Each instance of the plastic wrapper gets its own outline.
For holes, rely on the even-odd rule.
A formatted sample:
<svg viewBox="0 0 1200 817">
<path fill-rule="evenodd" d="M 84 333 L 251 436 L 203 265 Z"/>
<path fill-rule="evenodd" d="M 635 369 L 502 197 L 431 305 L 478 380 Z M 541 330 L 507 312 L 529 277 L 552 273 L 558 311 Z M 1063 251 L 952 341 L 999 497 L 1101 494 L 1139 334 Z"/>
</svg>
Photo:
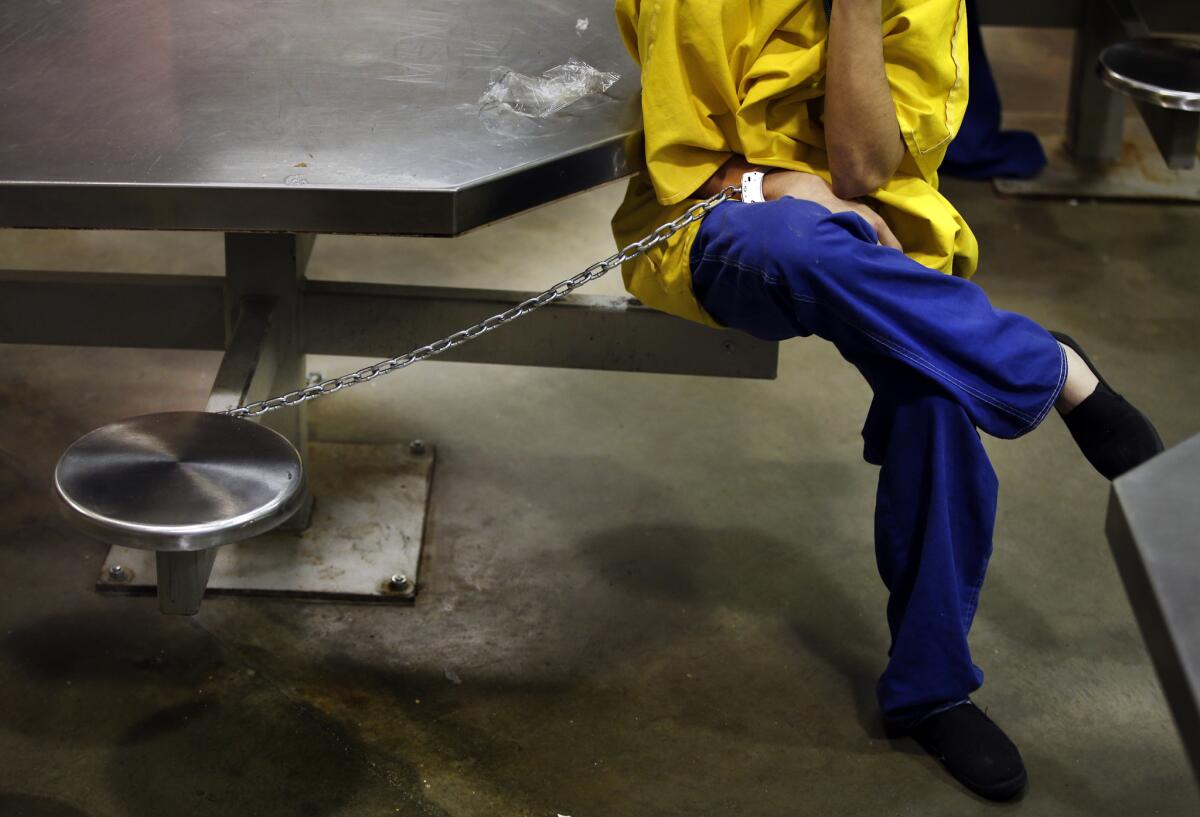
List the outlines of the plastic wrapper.
<svg viewBox="0 0 1200 817">
<path fill-rule="evenodd" d="M 503 67 L 494 70 L 489 86 L 479 100 L 479 113 L 484 124 L 492 132 L 515 136 L 532 134 L 541 130 L 536 120 L 544 120 L 585 98 L 601 96 L 621 77 L 618 73 L 601 71 L 586 63 L 572 57 L 568 62 L 550 69 L 539 76 L 528 76 Z"/>
</svg>

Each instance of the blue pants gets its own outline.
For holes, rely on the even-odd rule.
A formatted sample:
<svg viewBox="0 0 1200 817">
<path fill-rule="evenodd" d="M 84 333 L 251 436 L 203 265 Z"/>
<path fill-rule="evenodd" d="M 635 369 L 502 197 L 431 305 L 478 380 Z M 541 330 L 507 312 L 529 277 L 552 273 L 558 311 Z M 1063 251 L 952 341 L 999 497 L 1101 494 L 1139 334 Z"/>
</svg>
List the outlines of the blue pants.
<svg viewBox="0 0 1200 817">
<path fill-rule="evenodd" d="M 705 309 L 722 324 L 770 341 L 814 334 L 834 343 L 840 354 L 860 370 L 875 392 L 863 432 L 865 460 L 880 467 L 875 523 L 877 565 L 890 594 L 886 613 L 892 640 L 888 664 L 876 689 L 884 718 L 902 728 L 962 700 L 981 686 L 983 675 L 971 658 L 967 640 L 991 550 L 998 483 L 976 429 L 1001 438 L 1014 438 L 1036 427 L 1055 403 L 1067 373 L 1064 352 L 1046 330 L 1023 316 L 994 309 L 976 284 L 925 268 L 896 250 L 877 245 L 874 230 L 855 213 L 833 213 L 812 202 L 789 198 L 760 204 L 722 203 L 704 219 L 690 256 L 694 292 Z"/>
</svg>

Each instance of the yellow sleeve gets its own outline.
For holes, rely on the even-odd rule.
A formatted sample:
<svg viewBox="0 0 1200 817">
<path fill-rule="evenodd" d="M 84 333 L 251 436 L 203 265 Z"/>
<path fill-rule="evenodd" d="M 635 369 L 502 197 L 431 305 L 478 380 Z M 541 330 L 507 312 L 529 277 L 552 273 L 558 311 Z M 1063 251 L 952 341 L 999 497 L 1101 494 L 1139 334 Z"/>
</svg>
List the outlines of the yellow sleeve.
<svg viewBox="0 0 1200 817">
<path fill-rule="evenodd" d="M 909 152 L 924 178 L 931 181 L 961 123 L 968 100 L 968 68 L 965 0 L 888 0 L 884 5 L 883 45 L 886 71 L 897 113 L 898 121 Z"/>
<path fill-rule="evenodd" d="M 642 62 L 638 48 L 637 29 L 637 23 L 640 12 L 641 0 L 616 0 L 615 13 L 618 30 L 626 48 L 632 58 L 640 68 Z"/>
<path fill-rule="evenodd" d="M 617 27 L 642 71 L 642 111 L 646 142 L 646 163 L 657 200 L 664 205 L 676 204 L 689 197 L 729 158 L 731 151 L 743 152 L 737 136 L 735 117 L 739 102 L 724 41 L 726 27 L 745 25 L 747 12 L 736 3 L 705 2 L 687 5 L 665 0 L 616 0 Z"/>
</svg>

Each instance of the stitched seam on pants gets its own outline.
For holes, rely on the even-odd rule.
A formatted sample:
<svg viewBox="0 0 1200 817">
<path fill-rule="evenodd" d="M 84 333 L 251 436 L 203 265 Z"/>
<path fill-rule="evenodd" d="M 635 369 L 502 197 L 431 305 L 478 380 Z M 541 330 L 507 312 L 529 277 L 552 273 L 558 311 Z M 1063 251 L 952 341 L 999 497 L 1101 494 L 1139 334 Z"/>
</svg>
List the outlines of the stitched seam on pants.
<svg viewBox="0 0 1200 817">
<path fill-rule="evenodd" d="M 1043 407 L 1041 417 L 1028 414 L 982 392 L 939 368 L 921 356 L 906 349 L 895 342 L 865 328 L 843 316 L 839 311 L 812 298 L 789 292 L 791 298 L 799 302 L 811 304 L 830 311 L 837 319 L 918 366 L 944 378 L 969 394 L 1003 412 L 1011 415 L 1027 424 L 1014 436 L 1018 436 L 1039 423 L 1047 407 Z M 720 256 L 702 254 L 701 260 L 720 262 L 741 270 L 758 274 L 767 284 L 777 284 L 779 279 L 763 270 Z"/>
<path fill-rule="evenodd" d="M 1012 415 L 1029 424 L 1031 415 L 1020 411 L 999 400 L 988 395 L 939 368 L 927 360 L 882 336 L 876 334 L 847 320 L 834 310 L 830 309 L 838 318 L 849 325 L 853 326 L 874 339 L 879 343 L 891 349 L 897 354 L 910 360 L 920 367 L 924 368 L 939 375 L 978 399 L 1004 412 Z M 816 305 L 823 306 L 815 301 L 810 301 Z"/>
<path fill-rule="evenodd" d="M 1068 372 L 1067 362 L 1065 350 L 1055 341 L 1059 348 L 1060 360 L 1060 372 L 1056 387 L 1040 411 L 1035 420 L 1016 434 L 1018 437 L 1039 425 L 1043 421 L 1063 389 Z"/>
</svg>

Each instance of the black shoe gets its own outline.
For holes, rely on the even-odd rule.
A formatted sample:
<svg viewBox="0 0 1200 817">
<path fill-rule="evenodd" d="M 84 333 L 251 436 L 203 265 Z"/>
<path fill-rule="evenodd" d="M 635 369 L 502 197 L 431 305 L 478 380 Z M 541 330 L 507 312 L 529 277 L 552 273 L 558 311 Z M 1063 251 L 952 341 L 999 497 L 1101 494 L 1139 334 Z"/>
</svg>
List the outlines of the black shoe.
<svg viewBox="0 0 1200 817">
<path fill-rule="evenodd" d="M 1027 775 L 1018 749 L 999 727 L 971 702 L 967 702 L 928 717 L 906 732 L 930 754 L 941 761 L 950 774 L 969 789 L 983 797 L 997 801 L 1013 800 L 1026 789 Z"/>
<path fill-rule="evenodd" d="M 1155 427 L 1145 415 L 1112 389 L 1080 346 L 1070 337 L 1062 333 L 1050 332 L 1056 340 L 1072 349 L 1082 358 L 1099 382 L 1095 391 L 1062 418 L 1083 454 L 1099 473 L 1111 480 L 1143 463 L 1165 449 Z"/>
</svg>

